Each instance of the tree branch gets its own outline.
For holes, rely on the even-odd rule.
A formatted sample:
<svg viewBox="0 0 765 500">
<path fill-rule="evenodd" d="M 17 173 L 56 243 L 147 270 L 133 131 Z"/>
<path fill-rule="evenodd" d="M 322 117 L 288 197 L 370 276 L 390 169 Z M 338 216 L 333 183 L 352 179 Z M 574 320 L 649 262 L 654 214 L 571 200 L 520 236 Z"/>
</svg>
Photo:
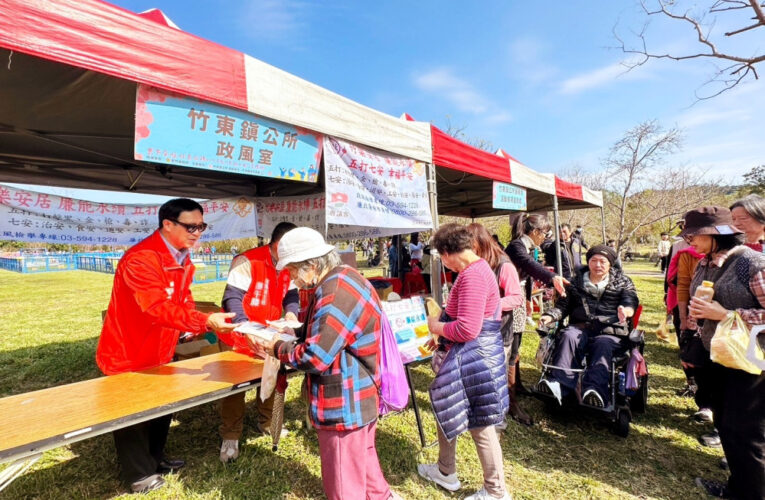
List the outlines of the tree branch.
<svg viewBox="0 0 765 500">
<path fill-rule="evenodd" d="M 681 13 L 673 12 L 672 7 L 676 5 L 674 1 L 656 0 L 656 8 L 649 7 L 648 0 L 639 0 L 639 4 L 647 17 L 660 16 L 688 26 L 694 31 L 696 41 L 705 48 L 696 53 L 682 54 L 649 51 L 646 40 L 648 24 L 647 19 L 640 31 L 634 34 L 639 42 L 639 46 L 635 48 L 627 46 L 626 42 L 616 32 L 616 26 L 612 30 L 621 50 L 626 54 L 637 55 L 637 59 L 623 63 L 628 71 L 645 64 L 652 59 L 667 59 L 677 61 L 684 61 L 696 59 L 707 59 L 732 62 L 733 64 L 723 69 L 719 69 L 713 78 L 707 81 L 703 86 L 719 83 L 723 89 L 706 96 L 700 96 L 697 90 L 696 97 L 701 100 L 712 98 L 736 86 L 749 77 L 760 79 L 755 66 L 765 62 L 765 53 L 750 55 L 742 55 L 720 50 L 715 42 L 710 38 L 711 30 L 707 31 L 703 24 L 705 15 L 695 16 L 688 11 Z M 705 10 L 707 14 L 722 15 L 732 11 L 751 10 L 753 23 L 724 33 L 725 38 L 749 32 L 757 28 L 765 28 L 765 4 L 757 0 L 718 0 Z"/>
</svg>

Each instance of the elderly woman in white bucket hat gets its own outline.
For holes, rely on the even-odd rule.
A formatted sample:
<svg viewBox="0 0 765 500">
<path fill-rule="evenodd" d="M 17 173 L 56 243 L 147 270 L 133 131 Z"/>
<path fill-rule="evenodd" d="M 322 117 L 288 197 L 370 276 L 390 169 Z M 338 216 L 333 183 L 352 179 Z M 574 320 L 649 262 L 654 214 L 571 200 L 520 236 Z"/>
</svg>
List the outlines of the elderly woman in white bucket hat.
<svg viewBox="0 0 765 500">
<path fill-rule="evenodd" d="M 325 493 L 330 500 L 356 498 L 383 500 L 400 497 L 392 492 L 381 471 L 375 445 L 375 435 L 379 404 L 381 307 L 373 286 L 353 268 L 343 265 L 334 247 L 326 243 L 321 234 L 307 227 L 299 227 L 286 233 L 279 242 L 277 269 L 287 268 L 295 285 L 302 289 L 316 289 L 309 305 L 301 342 L 276 341 L 262 344 L 266 352 L 279 358 L 282 362 L 305 372 L 308 389 L 310 421 L 317 430 L 322 468 L 322 479 Z"/>
</svg>

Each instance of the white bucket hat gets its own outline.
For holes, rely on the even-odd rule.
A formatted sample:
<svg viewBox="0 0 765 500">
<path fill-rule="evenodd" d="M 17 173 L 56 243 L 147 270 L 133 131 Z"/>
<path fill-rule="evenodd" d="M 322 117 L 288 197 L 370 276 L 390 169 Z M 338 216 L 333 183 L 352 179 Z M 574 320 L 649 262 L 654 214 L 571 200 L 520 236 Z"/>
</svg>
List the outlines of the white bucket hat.
<svg viewBox="0 0 765 500">
<path fill-rule="evenodd" d="M 279 259 L 276 265 L 277 270 L 281 270 L 289 264 L 296 263 L 323 256 L 327 254 L 334 249 L 334 246 L 327 244 L 321 234 L 313 229 L 306 227 L 298 227 L 289 231 L 280 239 L 277 250 Z"/>
</svg>

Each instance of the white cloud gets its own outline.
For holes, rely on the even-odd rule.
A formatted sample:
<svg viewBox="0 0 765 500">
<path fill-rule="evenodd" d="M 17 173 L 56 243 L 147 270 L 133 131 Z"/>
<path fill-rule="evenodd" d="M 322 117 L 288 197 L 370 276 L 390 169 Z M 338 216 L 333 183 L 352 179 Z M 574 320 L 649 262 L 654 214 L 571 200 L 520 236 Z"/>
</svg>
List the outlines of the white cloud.
<svg viewBox="0 0 765 500">
<path fill-rule="evenodd" d="M 625 80 L 633 80 L 647 77 L 643 67 L 638 66 L 629 71 L 630 62 L 618 62 L 607 66 L 574 76 L 563 81 L 559 90 L 561 94 L 577 94 L 588 90 L 609 85 L 613 83 L 618 79 Z"/>
<path fill-rule="evenodd" d="M 307 6 L 301 2 L 293 0 L 252 0 L 246 4 L 245 8 L 239 20 L 239 25 L 246 35 L 252 38 L 266 40 L 274 42 L 295 42 L 304 30 L 306 23 L 299 17 L 300 13 L 305 13 Z"/>
<path fill-rule="evenodd" d="M 456 106 L 458 110 L 475 114 L 481 114 L 486 112 L 490 107 L 489 101 L 481 95 L 466 81 L 453 74 L 452 70 L 448 68 L 438 68 L 415 77 L 414 82 L 415 86 L 424 91 L 438 94 L 443 98 L 449 101 Z"/>
</svg>

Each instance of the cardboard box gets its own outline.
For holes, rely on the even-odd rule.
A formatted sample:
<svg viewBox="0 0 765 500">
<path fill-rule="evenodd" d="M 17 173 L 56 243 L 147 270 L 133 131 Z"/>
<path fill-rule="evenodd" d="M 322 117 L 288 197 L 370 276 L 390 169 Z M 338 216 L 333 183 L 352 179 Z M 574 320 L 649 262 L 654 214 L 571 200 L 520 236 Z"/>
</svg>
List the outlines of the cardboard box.
<svg viewBox="0 0 765 500">
<path fill-rule="evenodd" d="M 205 339 L 200 339 L 189 342 L 177 344 L 175 350 L 175 359 L 178 360 L 188 359 L 220 352 L 220 349 L 217 343 L 211 344 Z"/>
<path fill-rule="evenodd" d="M 195 310 L 208 314 L 212 313 L 221 312 L 222 310 L 221 306 L 214 302 L 206 301 L 195 301 Z"/>
</svg>

